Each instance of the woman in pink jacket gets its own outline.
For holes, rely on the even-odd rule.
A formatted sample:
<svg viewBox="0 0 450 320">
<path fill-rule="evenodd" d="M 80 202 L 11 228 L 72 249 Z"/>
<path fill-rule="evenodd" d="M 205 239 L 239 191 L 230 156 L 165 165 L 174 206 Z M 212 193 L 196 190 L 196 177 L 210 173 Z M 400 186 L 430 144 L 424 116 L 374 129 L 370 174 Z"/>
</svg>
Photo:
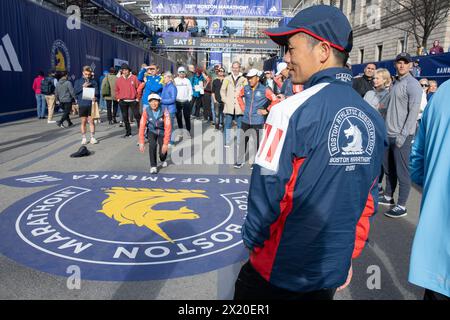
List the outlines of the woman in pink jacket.
<svg viewBox="0 0 450 320">
<path fill-rule="evenodd" d="M 32 88 L 35 93 L 37 105 L 37 113 L 38 119 L 45 119 L 46 104 L 45 97 L 41 92 L 41 83 L 44 78 L 44 72 L 40 71 L 39 70 L 37 77 L 34 79 Z"/>
</svg>

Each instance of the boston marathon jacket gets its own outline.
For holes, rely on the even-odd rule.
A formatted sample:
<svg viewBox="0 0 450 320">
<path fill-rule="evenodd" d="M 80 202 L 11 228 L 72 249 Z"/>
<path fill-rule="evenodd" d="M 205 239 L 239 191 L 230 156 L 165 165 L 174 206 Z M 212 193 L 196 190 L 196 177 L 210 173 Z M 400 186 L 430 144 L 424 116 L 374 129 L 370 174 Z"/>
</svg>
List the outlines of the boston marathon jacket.
<svg viewBox="0 0 450 320">
<path fill-rule="evenodd" d="M 345 283 L 352 259 L 359 255 L 367 240 L 370 226 L 369 219 L 375 212 L 377 205 L 377 177 L 380 171 L 386 140 L 386 130 L 381 116 L 351 88 L 352 77 L 345 68 L 330 68 L 317 73 L 303 86 L 305 90 L 273 106 L 266 122 L 262 141 L 256 157 L 256 165 L 252 173 L 248 204 L 248 213 L 242 229 L 244 244 L 251 250 L 250 263 L 260 275 L 275 286 L 297 292 L 305 292 L 328 288 L 336 288 Z"/>
<path fill-rule="evenodd" d="M 270 88 L 266 87 L 259 82 L 256 87 L 252 89 L 249 84 L 242 88 L 240 93 L 237 99 L 240 106 L 244 114 L 242 121 L 250 125 L 262 125 L 265 121 L 265 116 L 259 114 L 258 110 L 267 108 L 269 112 L 273 105 L 274 105 L 280 101 Z"/>
</svg>

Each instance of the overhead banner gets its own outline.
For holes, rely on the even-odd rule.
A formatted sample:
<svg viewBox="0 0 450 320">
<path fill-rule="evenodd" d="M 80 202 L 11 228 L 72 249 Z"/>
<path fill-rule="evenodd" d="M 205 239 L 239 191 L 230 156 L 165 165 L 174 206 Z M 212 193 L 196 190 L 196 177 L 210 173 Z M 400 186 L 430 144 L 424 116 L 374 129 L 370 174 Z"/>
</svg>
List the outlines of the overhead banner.
<svg viewBox="0 0 450 320">
<path fill-rule="evenodd" d="M 223 53 L 221 52 L 210 52 L 209 55 L 209 66 L 222 65 L 223 57 Z"/>
<path fill-rule="evenodd" d="M 195 48 L 218 49 L 234 49 L 238 50 L 243 49 L 253 49 L 274 50 L 278 50 L 278 45 L 269 39 L 245 38 L 217 38 L 195 37 L 188 38 L 184 37 L 174 37 L 167 35 L 166 36 L 157 38 L 155 42 L 158 47 L 173 48 Z"/>
<path fill-rule="evenodd" d="M 152 4 L 152 14 L 157 15 L 184 16 L 188 15 L 201 16 L 248 17 L 262 17 L 266 18 L 275 17 L 282 17 L 281 6 L 282 0 L 151 0 Z"/>
</svg>

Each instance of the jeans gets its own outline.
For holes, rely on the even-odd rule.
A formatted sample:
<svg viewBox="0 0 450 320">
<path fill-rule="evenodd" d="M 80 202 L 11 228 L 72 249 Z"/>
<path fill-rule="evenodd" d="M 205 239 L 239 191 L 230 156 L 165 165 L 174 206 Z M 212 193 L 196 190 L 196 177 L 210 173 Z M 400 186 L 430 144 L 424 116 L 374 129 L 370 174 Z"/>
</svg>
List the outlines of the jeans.
<svg viewBox="0 0 450 320">
<path fill-rule="evenodd" d="M 235 118 L 235 119 L 237 123 L 237 129 L 239 130 L 241 127 L 243 115 L 237 115 L 225 114 L 225 143 L 226 145 L 230 145 L 232 143 L 231 139 L 232 139 L 231 135 L 231 131 L 233 118 Z M 237 141 L 239 144 L 240 139 L 239 134 L 237 136 Z"/>
<path fill-rule="evenodd" d="M 192 114 L 195 116 L 193 117 L 199 118 L 200 116 L 200 114 L 203 108 L 203 101 L 202 96 L 198 96 L 200 97 L 193 97 L 192 104 Z"/>
<path fill-rule="evenodd" d="M 170 115 L 171 125 L 172 131 L 170 140 L 170 144 L 173 145 L 174 143 L 175 136 L 174 131 L 174 122 L 175 124 L 176 113 L 169 113 Z"/>
<path fill-rule="evenodd" d="M 237 163 L 241 164 L 246 162 L 245 161 L 245 157 L 248 145 L 248 143 L 250 136 L 252 137 L 254 142 L 256 142 L 256 144 L 254 150 L 255 151 L 258 149 L 259 145 L 259 140 L 260 132 L 263 128 L 263 124 L 255 125 L 251 125 L 244 122 L 242 122 L 241 127 L 241 131 L 238 133 L 243 135 L 240 139 L 240 142 Z M 254 157 L 250 160 L 250 153 L 249 155 L 249 162 L 254 162 Z M 246 136 L 245 134 L 250 131 L 248 130 L 254 130 L 254 132 L 249 132 L 251 133 Z M 253 156 L 256 154 L 251 155 Z"/>
<path fill-rule="evenodd" d="M 224 116 L 223 112 L 224 108 L 224 104 L 219 102 L 214 104 L 214 113 L 213 111 L 215 127 L 217 129 L 219 129 L 219 125 L 222 125 L 223 128 L 224 122 Z"/>
<path fill-rule="evenodd" d="M 37 117 L 40 118 L 41 118 L 45 117 L 46 111 L 46 105 L 45 96 L 42 94 L 36 94 L 35 97 L 36 97 L 37 107 Z"/>
</svg>

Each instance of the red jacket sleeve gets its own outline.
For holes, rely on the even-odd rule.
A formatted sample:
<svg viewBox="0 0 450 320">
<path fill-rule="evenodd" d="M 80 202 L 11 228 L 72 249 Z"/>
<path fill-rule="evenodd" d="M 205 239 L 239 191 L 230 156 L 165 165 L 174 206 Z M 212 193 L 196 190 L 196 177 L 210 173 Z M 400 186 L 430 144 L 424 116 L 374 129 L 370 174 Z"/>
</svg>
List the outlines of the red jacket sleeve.
<svg viewBox="0 0 450 320">
<path fill-rule="evenodd" d="M 145 142 L 145 129 L 146 131 L 148 115 L 145 108 L 144 109 L 140 120 L 139 133 L 139 144 L 142 144 L 142 146 Z"/>
<path fill-rule="evenodd" d="M 242 111 L 245 111 L 245 103 L 242 97 L 243 97 L 245 93 L 244 88 L 243 86 L 241 89 L 241 90 L 238 95 L 237 100 L 240 107 Z"/>
<path fill-rule="evenodd" d="M 270 88 L 266 88 L 266 90 L 265 95 L 268 100 L 272 102 L 271 103 L 267 108 L 268 111 L 276 104 L 280 102 L 279 98 L 276 96 Z"/>
<path fill-rule="evenodd" d="M 163 144 L 169 145 L 168 144 L 170 143 L 170 139 L 172 131 L 170 115 L 168 111 L 166 110 L 164 113 L 164 137 Z"/>
<path fill-rule="evenodd" d="M 137 99 L 140 101 L 141 100 L 143 95 L 143 91 L 145 87 L 146 83 L 145 82 L 141 82 L 143 83 L 140 83 L 137 89 Z M 149 104 L 147 103 L 149 102 L 145 103 L 145 104 Z"/>
<path fill-rule="evenodd" d="M 120 82 L 121 77 L 117 79 L 115 86 L 115 94 L 116 100 L 120 100 L 121 99 L 120 94 L 120 85 L 119 87 L 121 80 Z"/>
<path fill-rule="evenodd" d="M 353 259 L 357 258 L 361 253 L 364 248 L 366 242 L 368 238 L 370 229 L 370 217 L 374 215 L 375 211 L 375 204 L 374 199 L 372 193 L 373 185 L 369 193 L 365 208 L 364 209 L 359 221 L 358 222 L 356 228 L 355 244 L 354 249 L 352 256 L 352 260 Z M 378 179 L 378 177 L 374 183 L 375 186 Z"/>
</svg>

